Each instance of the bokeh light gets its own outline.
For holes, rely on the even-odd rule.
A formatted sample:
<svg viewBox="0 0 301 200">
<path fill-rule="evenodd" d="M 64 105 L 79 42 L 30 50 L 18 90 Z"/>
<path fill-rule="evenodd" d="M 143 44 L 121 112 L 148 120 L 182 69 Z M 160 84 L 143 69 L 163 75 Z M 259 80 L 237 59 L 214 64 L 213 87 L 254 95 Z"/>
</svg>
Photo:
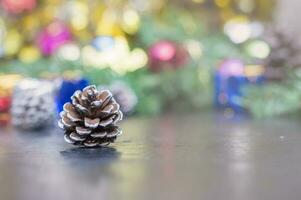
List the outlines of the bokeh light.
<svg viewBox="0 0 301 200">
<path fill-rule="evenodd" d="M 270 53 L 270 49 L 269 45 L 265 42 L 261 40 L 254 40 L 247 44 L 245 48 L 249 55 L 253 57 L 262 59 L 266 58 L 269 54 Z"/>
<path fill-rule="evenodd" d="M 36 0 L 3 0 L 1 1 L 0 2 L 1 6 L 7 11 L 13 14 L 18 14 L 24 11 L 28 10 L 32 10 L 36 5 Z"/>
<path fill-rule="evenodd" d="M 105 51 L 110 49 L 114 47 L 115 43 L 115 41 L 113 37 L 109 36 L 98 36 L 92 41 L 92 45 L 96 50 L 101 51 Z"/>
<path fill-rule="evenodd" d="M 131 50 L 125 37 L 121 36 L 116 37 L 102 36 L 98 36 L 92 41 L 92 45 L 88 45 L 82 48 L 82 59 L 85 65 L 100 68 L 104 68 L 108 67 L 118 73 L 123 74 L 129 71 L 133 71 L 145 66 L 147 62 L 147 56 L 144 50 L 139 48 L 135 48 Z"/>
<path fill-rule="evenodd" d="M 71 24 L 72 27 L 77 30 L 81 30 L 87 27 L 88 23 L 88 12 L 89 12 L 87 4 L 83 2 L 77 1 L 69 1 L 67 4 L 67 12 L 68 12 Z"/>
<path fill-rule="evenodd" d="M 215 4 L 219 7 L 223 8 L 229 6 L 230 0 L 214 0 Z"/>
<path fill-rule="evenodd" d="M 250 24 L 248 19 L 244 17 L 238 17 L 230 20 L 225 24 L 224 29 L 225 34 L 227 34 L 231 40 L 232 41 L 235 43 L 242 43 L 246 41 L 251 37 L 252 31 Z"/>
<path fill-rule="evenodd" d="M 66 43 L 58 49 L 58 55 L 61 59 L 71 61 L 75 61 L 79 59 L 80 57 L 80 49 L 78 45 L 74 43 Z"/>
<path fill-rule="evenodd" d="M 23 40 L 22 36 L 17 30 L 13 29 L 11 30 L 9 30 L 6 35 L 3 46 L 5 51 L 5 54 L 9 56 L 16 54 L 20 48 L 22 44 L 22 40 Z"/>
<path fill-rule="evenodd" d="M 245 65 L 244 72 L 246 76 L 251 78 L 253 77 L 257 77 L 263 74 L 264 72 L 265 71 L 263 66 L 261 65 Z"/>
<path fill-rule="evenodd" d="M 127 9 L 129 10 L 124 11 L 122 18 L 122 25 L 121 23 L 122 28 L 125 32 L 129 34 L 133 34 L 137 32 L 139 28 L 140 24 L 140 18 L 138 14 L 135 10 L 131 9 Z"/>
<path fill-rule="evenodd" d="M 150 51 L 152 52 L 154 57 L 160 60 L 164 61 L 168 61 L 174 57 L 176 53 L 176 48 L 173 43 L 166 41 L 161 41 L 153 46 Z"/>
<path fill-rule="evenodd" d="M 3 19 L 0 17 L 0 47 L 2 45 L 6 34 L 6 27 Z"/>
<path fill-rule="evenodd" d="M 19 55 L 18 56 L 19 60 L 25 63 L 31 63 L 38 60 L 41 56 L 40 52 L 38 48 L 33 46 L 24 46 L 20 51 Z"/>
<path fill-rule="evenodd" d="M 201 57 L 203 53 L 202 46 L 200 42 L 196 40 L 190 39 L 191 40 L 187 40 L 185 43 L 186 48 L 192 58 L 196 60 L 200 58 Z"/>
<path fill-rule="evenodd" d="M 57 21 L 55 21 L 50 24 L 43 30 L 39 33 L 37 41 L 40 49 L 43 54 L 47 56 L 52 55 L 59 47 L 65 43 L 70 41 L 72 37 L 69 29 L 63 22 Z"/>
<path fill-rule="evenodd" d="M 221 65 L 219 67 L 219 69 L 218 69 L 221 74 L 226 77 L 235 76 L 242 76 L 244 73 L 244 65 L 242 61 L 235 59 L 228 59 L 224 61 L 223 61 Z"/>
<path fill-rule="evenodd" d="M 192 0 L 192 2 L 199 4 L 204 3 L 206 1 L 204 0 Z"/>
</svg>

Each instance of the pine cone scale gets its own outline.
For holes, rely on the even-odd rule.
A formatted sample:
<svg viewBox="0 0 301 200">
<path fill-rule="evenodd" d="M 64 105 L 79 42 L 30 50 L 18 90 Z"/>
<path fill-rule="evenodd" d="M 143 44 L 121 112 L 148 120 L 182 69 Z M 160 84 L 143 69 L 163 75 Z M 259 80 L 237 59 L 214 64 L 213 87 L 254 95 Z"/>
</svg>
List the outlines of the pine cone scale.
<svg viewBox="0 0 301 200">
<path fill-rule="evenodd" d="M 67 113 L 66 113 L 61 120 L 62 124 L 67 128 L 70 128 L 74 126 L 76 124 L 73 122 L 67 117 Z"/>
<path fill-rule="evenodd" d="M 117 129 L 107 134 L 107 137 L 111 138 L 109 137 L 115 137 L 121 134 L 121 130 Z"/>
<path fill-rule="evenodd" d="M 72 140 L 77 141 L 82 141 L 86 140 L 86 137 L 82 135 L 77 134 L 76 132 L 72 132 L 69 136 Z"/>
<path fill-rule="evenodd" d="M 94 109 L 100 108 L 101 104 L 102 106 L 102 101 L 96 100 L 92 102 L 91 105 Z"/>
<path fill-rule="evenodd" d="M 103 120 L 99 125 L 103 127 L 105 127 L 113 122 L 113 121 L 110 117 L 109 119 Z"/>
<path fill-rule="evenodd" d="M 106 136 L 107 134 L 107 132 L 96 132 L 90 135 L 93 137 L 96 138 L 102 138 Z"/>
<path fill-rule="evenodd" d="M 69 112 L 68 111 L 67 116 L 72 122 L 77 122 L 81 121 L 81 120 L 80 116 L 76 113 L 72 112 Z"/>
<path fill-rule="evenodd" d="M 66 103 L 63 108 L 65 112 L 72 122 L 73 121 L 80 121 L 81 119 L 80 115 L 79 114 L 75 108 L 76 107 L 73 107 L 71 103 Z"/>
<path fill-rule="evenodd" d="M 84 119 L 85 127 L 93 129 L 97 128 L 99 124 L 100 120 L 100 118 L 91 119 L 86 117 Z"/>
<path fill-rule="evenodd" d="M 93 131 L 90 129 L 85 128 L 81 127 L 78 127 L 77 125 L 76 130 L 76 132 L 80 135 L 88 135 Z"/>
<path fill-rule="evenodd" d="M 103 106 L 106 106 L 108 102 L 109 102 L 112 97 L 112 95 L 108 90 L 104 90 L 103 92 L 98 94 L 97 99 L 101 99 L 103 102 Z"/>
<path fill-rule="evenodd" d="M 82 144 L 84 144 L 84 146 L 89 147 L 93 147 L 98 146 L 98 142 L 96 140 L 94 141 L 86 141 Z"/>
<path fill-rule="evenodd" d="M 64 140 L 68 143 L 70 144 L 74 144 L 76 142 L 70 138 L 68 134 L 66 134 L 64 136 Z"/>
</svg>

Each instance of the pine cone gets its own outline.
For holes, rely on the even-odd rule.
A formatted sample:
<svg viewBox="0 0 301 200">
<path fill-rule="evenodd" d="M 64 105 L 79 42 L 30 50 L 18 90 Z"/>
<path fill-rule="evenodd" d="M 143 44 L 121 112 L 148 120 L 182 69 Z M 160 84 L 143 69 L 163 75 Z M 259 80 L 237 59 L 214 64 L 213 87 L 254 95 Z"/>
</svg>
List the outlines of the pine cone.
<svg viewBox="0 0 301 200">
<path fill-rule="evenodd" d="M 110 91 L 106 90 L 101 91 L 97 91 L 95 85 L 91 86 L 88 86 L 81 91 L 80 90 L 76 91 L 72 97 L 72 103 L 66 103 L 64 106 L 64 110 L 60 114 L 61 118 L 58 123 L 59 127 L 65 130 L 65 134 L 64 137 L 67 142 L 75 145 L 79 145 L 89 147 L 93 147 L 111 143 L 115 141 L 115 139 L 123 132 L 115 125 L 118 121 L 122 120 L 123 115 L 118 104 L 113 97 Z"/>
<path fill-rule="evenodd" d="M 53 88 L 51 83 L 34 79 L 25 79 L 18 83 L 14 90 L 14 94 L 13 94 L 11 111 L 12 117 L 12 123 L 15 127 L 23 129 L 31 130 L 44 128 L 50 125 L 54 122 L 54 116 L 55 106 L 53 96 Z"/>
</svg>

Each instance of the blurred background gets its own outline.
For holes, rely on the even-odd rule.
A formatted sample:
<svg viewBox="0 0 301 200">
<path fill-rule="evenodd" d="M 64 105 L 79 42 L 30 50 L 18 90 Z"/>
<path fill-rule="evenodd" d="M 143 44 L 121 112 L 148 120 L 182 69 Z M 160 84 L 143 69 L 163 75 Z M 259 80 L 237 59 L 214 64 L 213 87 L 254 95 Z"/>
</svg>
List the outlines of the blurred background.
<svg viewBox="0 0 301 200">
<path fill-rule="evenodd" d="M 301 45 L 299 38 L 301 31 L 296 13 L 300 10 L 301 4 L 296 0 L 129 0 L 114 0 L 108 1 L 86 0 L 0 0 L 0 122 L 6 124 L 11 120 L 19 125 L 31 128 L 30 121 L 36 122 L 43 119 L 33 118 L 37 112 L 45 112 L 45 99 L 54 99 L 46 105 L 54 105 L 59 113 L 65 102 L 69 100 L 74 91 L 92 83 L 101 89 L 110 89 L 126 114 L 140 116 L 161 114 L 165 112 L 196 112 L 220 110 L 227 117 L 233 117 L 237 114 L 245 114 L 258 118 L 297 114 L 301 105 L 301 59 L 300 55 Z M 35 111 L 25 116 L 24 112 L 28 113 L 29 106 Z M 53 114 L 53 110 L 49 110 L 49 115 Z"/>
</svg>

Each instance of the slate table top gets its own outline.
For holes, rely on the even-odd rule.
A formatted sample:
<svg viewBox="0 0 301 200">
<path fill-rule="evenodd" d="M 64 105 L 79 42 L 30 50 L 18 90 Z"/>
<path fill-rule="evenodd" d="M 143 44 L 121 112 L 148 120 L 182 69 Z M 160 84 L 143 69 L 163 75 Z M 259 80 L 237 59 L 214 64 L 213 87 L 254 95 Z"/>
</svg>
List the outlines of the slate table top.
<svg viewBox="0 0 301 200">
<path fill-rule="evenodd" d="M 226 119 L 217 114 L 168 114 L 160 117 L 146 118 L 129 118 L 121 124 L 124 134 L 113 144 L 106 148 L 92 149 L 76 148 L 64 142 L 62 131 L 54 127 L 46 130 L 35 132 L 25 132 L 8 127 L 0 129 L 0 200 L 23 200 L 86 199 L 151 200 L 185 200 L 201 199 L 220 200 L 301 200 L 301 125 L 298 119 L 276 119 L 264 120 L 238 119 L 232 120 Z"/>
</svg>

